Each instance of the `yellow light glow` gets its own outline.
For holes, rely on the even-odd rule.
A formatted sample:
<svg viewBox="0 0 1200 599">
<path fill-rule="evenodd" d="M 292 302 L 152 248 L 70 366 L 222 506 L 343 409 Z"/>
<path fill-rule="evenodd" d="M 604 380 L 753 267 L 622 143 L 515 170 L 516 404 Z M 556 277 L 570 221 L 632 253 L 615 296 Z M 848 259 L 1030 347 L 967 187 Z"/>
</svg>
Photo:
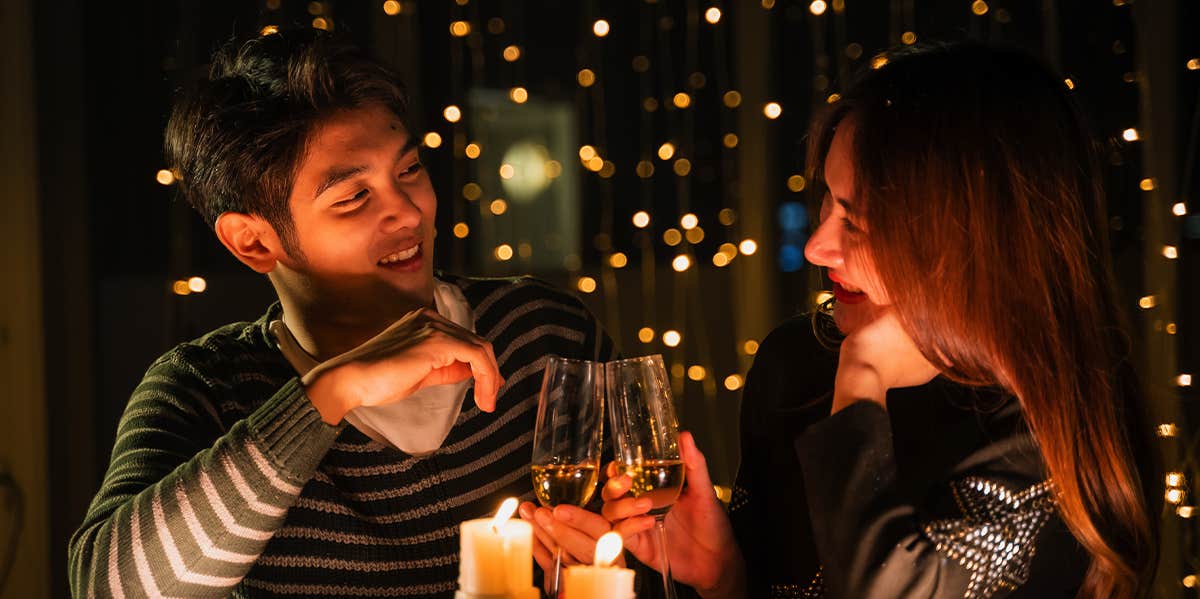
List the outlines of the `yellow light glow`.
<svg viewBox="0 0 1200 599">
<path fill-rule="evenodd" d="M 1156 186 L 1154 178 L 1145 178 L 1140 181 L 1139 186 L 1141 190 L 1145 191 L 1149 191 L 1154 190 Z"/>
<path fill-rule="evenodd" d="M 515 168 L 510 164 L 502 164 L 499 169 L 499 174 L 501 178 L 506 180 L 511 179 L 515 176 Z"/>
<path fill-rule="evenodd" d="M 794 174 L 787 179 L 787 186 L 790 191 L 795 192 L 799 192 L 806 188 L 806 180 L 802 175 Z"/>
<path fill-rule="evenodd" d="M 273 34 L 278 33 L 278 26 L 274 25 L 268 25 L 263 27 L 260 31 L 260 35 L 265 36 Z"/>
<path fill-rule="evenodd" d="M 436 132 L 429 132 L 424 135 L 423 141 L 424 145 L 430 148 L 438 148 L 442 143 L 442 137 Z"/>
<path fill-rule="evenodd" d="M 1182 503 L 1186 496 L 1186 494 L 1182 489 L 1174 488 L 1170 488 L 1164 493 L 1164 497 L 1167 502 L 1173 504 L 1178 504 Z"/>
<path fill-rule="evenodd" d="M 167 169 L 160 169 L 156 174 L 155 178 L 158 183 L 165 186 L 173 184 L 175 181 L 175 177 L 171 170 Z"/>
<path fill-rule="evenodd" d="M 323 2 L 317 1 L 312 1 L 307 3 L 307 10 L 310 14 L 315 16 L 323 13 L 325 9 Z"/>
<path fill-rule="evenodd" d="M 845 52 L 847 57 L 852 60 L 856 60 L 860 58 L 863 52 L 863 46 L 859 43 L 853 42 L 846 46 Z"/>
<path fill-rule="evenodd" d="M 481 147 L 476 143 L 473 142 L 468 144 L 464 149 L 464 152 L 467 158 L 472 159 L 477 159 L 481 154 Z"/>
<path fill-rule="evenodd" d="M 871 68 L 877 70 L 883 67 L 888 63 L 888 59 L 886 55 L 881 54 L 873 57 L 871 61 Z"/>
<path fill-rule="evenodd" d="M 1159 425 L 1156 432 L 1159 437 L 1174 437 L 1177 435 L 1178 429 L 1174 423 L 1165 423 Z"/>
<path fill-rule="evenodd" d="M 756 242 L 752 239 L 743 239 L 739 245 L 739 250 L 742 254 L 747 255 L 752 255 L 756 252 L 758 247 Z"/>
<path fill-rule="evenodd" d="M 1165 482 L 1167 487 L 1182 487 L 1184 479 L 1182 472 L 1168 472 L 1165 476 Z"/>
<path fill-rule="evenodd" d="M 591 293 L 595 291 L 597 286 L 596 280 L 594 278 L 587 276 L 581 276 L 577 282 L 577 288 L 584 293 Z"/>
<path fill-rule="evenodd" d="M 1172 213 L 1177 216 L 1183 216 L 1187 214 L 1187 208 L 1185 203 L 1181 202 L 1176 202 L 1172 207 Z"/>
<path fill-rule="evenodd" d="M 1183 587 L 1190 588 L 1194 588 L 1197 584 L 1197 576 L 1193 574 L 1185 576 L 1182 580 Z"/>
<path fill-rule="evenodd" d="M 514 62 L 520 59 L 521 55 L 521 50 L 519 46 L 515 45 L 509 45 L 504 48 L 502 52 L 503 59 L 508 62 Z"/>
<path fill-rule="evenodd" d="M 728 257 L 731 262 L 738 252 L 737 246 L 731 243 L 724 243 L 719 246 L 718 251 Z"/>
<path fill-rule="evenodd" d="M 745 354 L 750 355 L 755 355 L 759 348 L 759 344 L 757 340 L 749 339 L 744 342 L 742 348 Z"/>
<path fill-rule="evenodd" d="M 673 103 L 677 108 L 681 109 L 685 109 L 690 106 L 691 98 L 688 94 L 683 92 L 679 92 L 674 95 L 673 99 Z"/>
<path fill-rule="evenodd" d="M 508 244 L 503 244 L 495 248 L 494 255 L 499 261 L 509 261 L 513 256 L 513 248 Z"/>
<path fill-rule="evenodd" d="M 503 199 L 497 198 L 490 203 L 489 208 L 491 213 L 498 216 L 504 214 L 508 208 L 507 202 Z"/>
<path fill-rule="evenodd" d="M 707 372 L 703 366 L 697 365 L 693 365 L 689 367 L 687 372 L 688 378 L 694 381 L 701 381 L 706 378 Z"/>
<path fill-rule="evenodd" d="M 1177 325 L 1174 323 L 1168 323 L 1165 328 L 1167 334 L 1172 335 L 1176 334 L 1177 329 Z"/>
<path fill-rule="evenodd" d="M 653 176 L 655 170 L 652 162 L 648 160 L 640 160 L 635 167 L 636 174 L 641 178 L 649 178 Z"/>
<path fill-rule="evenodd" d="M 773 120 L 778 118 L 782 113 L 782 108 L 780 104 L 776 102 L 769 102 L 763 107 L 763 112 L 766 117 Z"/>
<path fill-rule="evenodd" d="M 1069 90 L 1073 90 L 1075 89 L 1075 85 L 1074 81 L 1070 78 L 1066 78 L 1065 80 L 1064 78 L 1064 83 Z"/>
<path fill-rule="evenodd" d="M 609 258 L 609 262 L 612 267 L 617 269 L 625 267 L 628 263 L 628 257 L 623 252 L 615 252 Z"/>
<path fill-rule="evenodd" d="M 658 148 L 657 154 L 660 159 L 665 161 L 670 159 L 674 156 L 675 148 L 671 142 L 665 142 Z"/>
<path fill-rule="evenodd" d="M 589 145 L 581 146 L 578 153 L 581 161 L 586 162 L 597 156 L 597 151 L 593 146 Z"/>
<path fill-rule="evenodd" d="M 820 306 L 828 301 L 833 298 L 833 294 L 830 292 L 825 290 L 817 292 L 814 296 L 814 306 Z"/>
<path fill-rule="evenodd" d="M 621 553 L 623 548 L 622 539 L 619 533 L 615 532 L 609 532 L 600 536 L 597 541 L 594 553 L 594 566 L 599 567 L 604 567 L 611 566 L 613 562 Z"/>
<path fill-rule="evenodd" d="M 602 158 L 598 156 L 594 156 L 586 161 L 584 165 L 587 169 L 593 172 L 599 172 L 604 168 L 605 162 Z"/>
<path fill-rule="evenodd" d="M 523 87 L 518 86 L 512 88 L 509 94 L 510 98 L 514 103 L 521 104 L 525 103 L 528 99 L 528 91 Z"/>
<path fill-rule="evenodd" d="M 673 259 L 672 264 L 673 269 L 678 272 L 683 272 L 689 269 L 691 265 L 691 258 L 685 254 L 680 254 Z"/>
<path fill-rule="evenodd" d="M 655 112 L 658 108 L 658 102 L 656 98 L 652 97 L 648 97 L 643 100 L 643 109 L 647 112 Z"/>
<path fill-rule="evenodd" d="M 733 224 L 736 220 L 736 212 L 730 208 L 723 208 L 718 214 L 718 220 L 722 225 L 729 226 Z"/>
<path fill-rule="evenodd" d="M 549 160 L 544 165 L 544 172 L 547 178 L 552 179 L 559 177 L 562 173 L 562 165 L 556 160 Z"/>
<path fill-rule="evenodd" d="M 612 161 L 604 160 L 599 171 L 597 171 L 600 177 L 605 179 L 610 178 L 616 173 L 616 165 Z"/>
<path fill-rule="evenodd" d="M 682 335 L 677 331 L 673 330 L 669 330 L 664 332 L 662 337 L 663 343 L 669 347 L 676 347 L 681 343 Z"/>
<path fill-rule="evenodd" d="M 694 228 L 698 225 L 699 221 L 698 217 L 692 213 L 687 213 L 681 217 L 680 222 L 681 226 L 686 230 L 689 230 Z"/>
<path fill-rule="evenodd" d="M 723 137 L 723 145 L 727 148 L 731 149 L 736 148 L 739 142 L 739 139 L 737 135 L 733 133 L 726 133 Z"/>
<path fill-rule="evenodd" d="M 206 279 L 198 276 L 193 276 L 187 280 L 187 285 L 189 290 L 194 293 L 201 293 L 205 291 L 207 287 Z"/>
<path fill-rule="evenodd" d="M 450 105 L 444 108 L 443 113 L 444 118 L 449 122 L 454 123 L 459 121 L 462 117 L 462 113 L 459 107 L 455 105 Z"/>
<path fill-rule="evenodd" d="M 608 35 L 610 31 L 610 25 L 605 19 L 597 19 L 593 25 L 593 32 L 596 37 L 604 37 Z"/>
<path fill-rule="evenodd" d="M 589 87 L 595 83 L 596 77 L 593 71 L 585 68 L 579 71 L 577 75 L 577 81 L 581 87 Z"/>
<path fill-rule="evenodd" d="M 188 285 L 187 281 L 182 280 L 178 280 L 173 283 L 172 288 L 174 294 L 184 296 L 189 295 L 192 293 Z"/>
<path fill-rule="evenodd" d="M 814 0 L 809 4 L 809 9 L 812 14 L 818 16 L 823 15 L 827 8 L 827 3 L 823 0 Z"/>
<path fill-rule="evenodd" d="M 837 93 L 833 93 L 826 97 L 827 104 L 833 104 L 841 100 L 841 96 Z"/>
<path fill-rule="evenodd" d="M 705 236 L 705 233 L 702 227 L 697 226 L 697 227 L 687 230 L 685 236 L 689 243 L 694 244 L 698 244 L 702 242 Z"/>
<path fill-rule="evenodd" d="M 1178 516 L 1185 519 L 1190 518 L 1194 515 L 1194 506 L 1180 506 L 1175 510 Z"/>
<path fill-rule="evenodd" d="M 453 233 L 456 237 L 461 239 L 465 238 L 469 236 L 470 230 L 469 226 L 465 222 L 460 222 L 455 224 L 453 228 Z"/>
<path fill-rule="evenodd" d="M 720 9 L 716 7 L 709 7 L 705 12 L 705 19 L 708 23 L 713 24 L 717 24 L 720 20 L 722 15 Z"/>
<path fill-rule="evenodd" d="M 533 249 L 531 244 L 527 242 L 523 242 L 518 245 L 518 255 L 523 258 L 529 258 L 532 254 Z"/>
<path fill-rule="evenodd" d="M 776 0 L 761 0 L 761 5 L 764 9 L 769 10 L 775 6 Z"/>
<path fill-rule="evenodd" d="M 906 45 L 912 45 L 917 41 L 917 37 L 915 33 L 911 31 L 907 31 L 902 34 L 901 39 L 902 43 Z"/>
<path fill-rule="evenodd" d="M 644 55 L 639 55 L 634 57 L 631 64 L 633 71 L 640 73 L 644 73 L 649 70 L 650 64 L 649 58 Z"/>
<path fill-rule="evenodd" d="M 681 232 L 673 227 L 664 231 L 663 236 L 664 241 L 667 245 L 672 246 L 678 245 L 683 239 Z"/>
<path fill-rule="evenodd" d="M 638 211 L 632 217 L 632 222 L 636 228 L 646 228 L 650 223 L 650 215 L 644 211 Z"/>
<path fill-rule="evenodd" d="M 464 185 L 463 190 L 463 197 L 469 201 L 474 201 L 480 198 L 482 194 L 482 188 L 476 183 L 471 182 Z"/>
<path fill-rule="evenodd" d="M 1178 250 L 1175 246 L 1169 245 L 1165 245 L 1162 250 L 1162 255 L 1168 259 L 1174 259 L 1178 258 Z"/>
<path fill-rule="evenodd" d="M 498 17 L 494 17 L 488 20 L 487 25 L 488 32 L 493 34 L 498 35 L 504 32 L 505 28 L 504 20 Z"/>
<path fill-rule="evenodd" d="M 1185 373 L 1177 375 L 1176 381 L 1177 385 L 1182 387 L 1191 386 L 1192 384 L 1192 378 L 1191 374 Z"/>
<path fill-rule="evenodd" d="M 1200 58 L 1195 58 L 1188 60 L 1185 67 L 1189 70 L 1200 70 Z"/>
<path fill-rule="evenodd" d="M 504 500 L 491 521 L 491 527 L 494 531 L 498 532 L 500 528 L 505 522 L 511 518 L 516 511 L 519 505 L 519 500 L 513 497 L 509 497 Z"/>
<path fill-rule="evenodd" d="M 742 97 L 739 91 L 733 90 L 728 90 L 723 95 L 723 102 L 726 107 L 731 108 L 736 108 L 742 103 Z"/>
<path fill-rule="evenodd" d="M 466 21 L 459 20 L 451 23 L 449 29 L 452 36 L 457 37 L 465 37 L 471 32 L 471 25 Z"/>
<path fill-rule="evenodd" d="M 638 339 L 643 343 L 650 343 L 654 340 L 655 333 L 653 329 L 648 327 L 642 327 L 638 332 Z"/>
<path fill-rule="evenodd" d="M 311 24 L 314 29 L 317 29 L 327 31 L 331 29 L 331 22 L 327 19 L 323 17 L 318 17 L 313 19 Z"/>
<path fill-rule="evenodd" d="M 680 158 L 673 163 L 673 170 L 677 176 L 687 176 L 691 170 L 691 164 L 689 160 L 685 158 Z"/>
<path fill-rule="evenodd" d="M 402 6 L 400 2 L 396 0 L 388 0 L 383 3 L 383 10 L 387 16 L 395 16 L 401 14 L 402 10 Z"/>
<path fill-rule="evenodd" d="M 1136 128 L 1128 128 L 1123 131 L 1122 136 L 1126 141 L 1137 141 L 1139 138 L 1139 134 Z"/>
<path fill-rule="evenodd" d="M 1145 309 L 1150 309 L 1156 306 L 1157 301 L 1155 295 L 1148 295 L 1140 298 L 1138 304 L 1140 308 Z"/>
<path fill-rule="evenodd" d="M 743 384 L 743 377 L 738 374 L 731 374 L 725 378 L 724 385 L 727 390 L 735 391 L 741 388 Z"/>
<path fill-rule="evenodd" d="M 971 6 L 972 13 L 978 16 L 984 15 L 988 12 L 989 8 L 988 4 L 983 0 L 975 0 Z"/>
</svg>

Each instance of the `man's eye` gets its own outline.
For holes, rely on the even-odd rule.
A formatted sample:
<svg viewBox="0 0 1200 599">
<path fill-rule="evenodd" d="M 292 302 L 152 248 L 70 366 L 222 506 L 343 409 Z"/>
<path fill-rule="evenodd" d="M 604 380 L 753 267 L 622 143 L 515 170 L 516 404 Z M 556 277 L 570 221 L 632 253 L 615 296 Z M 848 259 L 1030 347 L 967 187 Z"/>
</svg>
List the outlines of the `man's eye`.
<svg viewBox="0 0 1200 599">
<path fill-rule="evenodd" d="M 339 208 L 347 208 L 366 199 L 368 195 L 368 191 L 364 189 L 358 192 L 352 197 L 335 203 L 333 206 Z"/>
<path fill-rule="evenodd" d="M 422 167 L 421 163 L 418 162 L 413 164 L 407 168 L 400 172 L 400 177 L 410 176 L 415 174 L 420 171 Z"/>
</svg>

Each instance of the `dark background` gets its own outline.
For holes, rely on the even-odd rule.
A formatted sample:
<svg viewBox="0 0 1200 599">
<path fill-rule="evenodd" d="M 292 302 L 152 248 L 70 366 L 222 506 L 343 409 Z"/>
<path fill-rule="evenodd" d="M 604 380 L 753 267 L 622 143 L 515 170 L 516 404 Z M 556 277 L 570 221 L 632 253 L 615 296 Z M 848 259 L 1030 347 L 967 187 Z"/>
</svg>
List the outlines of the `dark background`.
<svg viewBox="0 0 1200 599">
<path fill-rule="evenodd" d="M 853 71 L 912 31 L 918 41 L 971 39 L 1016 44 L 1040 55 L 1071 80 L 1105 148 L 1114 262 L 1154 423 L 1177 423 L 1178 435 L 1159 440 L 1167 469 L 1198 477 L 1196 388 L 1178 386 L 1178 373 L 1199 373 L 1197 319 L 1200 196 L 1195 149 L 1200 70 L 1187 67 L 1200 53 L 1200 5 L 1190 2 L 991 1 L 981 15 L 979 2 L 833 1 L 819 17 L 807 1 L 694 1 L 403 0 L 398 16 L 385 14 L 382 2 L 182 0 L 130 2 L 30 2 L 38 192 L 40 210 L 48 489 L 25 489 L 28 502 L 47 498 L 50 585 L 7 586 L 66 596 L 66 540 L 78 525 L 106 467 L 115 427 L 130 392 L 152 360 L 173 345 L 228 322 L 257 318 L 275 298 L 268 284 L 229 256 L 201 220 L 154 177 L 163 164 L 162 133 L 176 89 L 206 64 L 214 49 L 233 36 L 252 35 L 266 26 L 325 26 L 344 33 L 396 67 L 409 84 L 418 129 L 440 133 L 442 145 L 422 150 L 439 195 L 438 266 L 465 274 L 533 274 L 579 291 L 627 354 L 663 353 L 671 367 L 683 425 L 695 429 L 720 485 L 730 485 L 736 468 L 737 379 L 753 360 L 745 341 L 762 339 L 775 322 L 811 308 L 822 281 L 798 256 L 817 197 L 787 180 L 803 171 L 803 144 L 810 117 Z M 567 201 L 577 213 L 578 241 L 553 268 L 535 260 L 496 260 L 492 243 L 516 243 L 536 214 L 493 215 L 484 207 L 502 191 L 491 185 L 489 145 L 478 162 L 464 157 L 464 145 L 482 135 L 486 126 L 471 118 L 475 91 L 492 89 L 506 95 L 512 86 L 526 87 L 532 100 L 571 108 L 570 140 L 595 146 L 613 166 L 612 176 L 585 170 L 574 151 L 555 156 L 576 192 Z M 1164 556 L 1159 595 L 1185 597 L 1184 577 L 1199 570 L 1195 520 L 1178 517 L 1174 505 L 1163 504 Z M 670 247 L 662 236 L 686 212 L 697 214 L 705 239 Z M 722 244 L 754 238 L 759 250 L 722 268 L 711 262 Z M 692 166 L 684 177 L 654 154 L 669 139 Z M 178 296 L 173 285 L 196 275 L 206 279 L 205 292 Z M 446 104 L 462 106 L 469 118 L 451 124 L 441 116 Z M 769 100 L 784 107 L 780 119 L 765 119 L 760 109 Z M 466 200 L 461 189 L 473 181 L 484 186 L 482 199 Z M 660 337 L 667 328 L 681 332 L 683 344 L 667 348 Z M 695 265 L 679 274 L 670 267 L 677 254 L 689 255 Z M 597 84 L 581 88 L 576 73 L 585 67 L 597 73 Z M 631 225 L 630 216 L 647 210 L 653 221 L 645 231 Z M 742 92 L 742 105 L 732 109 L 721 102 L 728 89 Z M 522 48 L 521 59 L 507 63 L 500 54 L 511 43 Z M 592 24 L 603 17 L 612 28 L 604 39 L 592 34 Z M 455 38 L 448 26 L 462 19 L 473 33 Z M 656 167 L 650 179 L 634 173 L 640 159 Z M 679 91 L 691 95 L 686 110 L 669 106 Z M 702 17 L 711 5 L 723 11 L 715 26 Z M 465 240 L 450 234 L 459 221 L 472 228 Z M 626 254 L 628 266 L 613 268 L 612 252 Z M 637 339 L 642 326 L 655 330 L 650 344 Z M 1160 249 L 1175 245 L 1180 258 L 1167 261 Z M 1183 201 L 1192 215 L 1173 216 L 1174 203 Z M 726 133 L 739 135 L 735 149 L 721 144 Z M 632 67 L 636 56 L 648 57 L 645 73 Z M 719 221 L 722 208 L 735 211 L 731 225 Z M 1140 141 L 1121 139 L 1130 127 L 1139 129 Z M 1139 298 L 1153 295 L 1155 307 L 1139 309 Z M 658 108 L 647 112 L 644 99 L 655 98 Z M 1139 187 L 1149 177 L 1156 183 L 1150 192 Z"/>
</svg>

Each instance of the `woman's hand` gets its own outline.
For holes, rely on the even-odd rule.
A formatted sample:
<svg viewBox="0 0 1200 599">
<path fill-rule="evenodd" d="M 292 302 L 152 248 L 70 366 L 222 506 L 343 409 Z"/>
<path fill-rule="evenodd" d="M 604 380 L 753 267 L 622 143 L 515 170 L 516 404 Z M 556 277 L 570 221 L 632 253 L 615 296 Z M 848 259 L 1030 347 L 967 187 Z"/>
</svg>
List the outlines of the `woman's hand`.
<svg viewBox="0 0 1200 599">
<path fill-rule="evenodd" d="M 864 400 L 875 401 L 886 408 L 886 393 L 888 389 L 916 386 L 927 383 L 939 374 L 938 369 L 927 360 L 901 325 L 894 308 L 880 307 L 872 319 L 851 332 L 841 344 L 832 412 L 835 413 L 854 402 Z"/>
<path fill-rule="evenodd" d="M 681 454 L 686 470 L 686 485 L 665 520 L 669 561 L 674 579 L 693 588 L 707 599 L 730 597 L 744 597 L 746 593 L 745 566 L 728 517 L 716 497 L 704 457 L 697 447 L 690 432 L 681 432 L 679 439 Z M 617 475 L 615 463 L 608 466 L 609 479 L 602 490 L 604 505 L 602 512 L 622 537 L 626 548 L 640 561 L 662 572 L 662 557 L 659 552 L 654 517 L 645 515 L 651 508 L 650 499 L 627 497 L 632 481 L 628 475 Z"/>
</svg>

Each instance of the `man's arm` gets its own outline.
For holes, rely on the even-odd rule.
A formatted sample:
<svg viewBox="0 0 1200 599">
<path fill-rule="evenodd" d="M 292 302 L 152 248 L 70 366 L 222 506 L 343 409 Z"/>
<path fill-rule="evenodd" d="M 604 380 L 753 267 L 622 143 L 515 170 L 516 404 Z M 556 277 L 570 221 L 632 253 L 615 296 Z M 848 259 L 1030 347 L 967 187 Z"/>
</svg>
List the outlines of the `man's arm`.
<svg viewBox="0 0 1200 599">
<path fill-rule="evenodd" d="M 213 388 L 188 368 L 180 366 L 178 349 L 152 367 L 131 397 L 120 422 L 109 469 L 83 523 L 69 543 L 69 576 L 74 596 L 155 596 L 226 597 L 250 570 L 341 429 L 324 423 L 297 380 L 291 380 L 251 415 L 224 432 L 213 406 L 220 404 Z"/>
</svg>

